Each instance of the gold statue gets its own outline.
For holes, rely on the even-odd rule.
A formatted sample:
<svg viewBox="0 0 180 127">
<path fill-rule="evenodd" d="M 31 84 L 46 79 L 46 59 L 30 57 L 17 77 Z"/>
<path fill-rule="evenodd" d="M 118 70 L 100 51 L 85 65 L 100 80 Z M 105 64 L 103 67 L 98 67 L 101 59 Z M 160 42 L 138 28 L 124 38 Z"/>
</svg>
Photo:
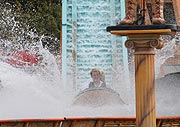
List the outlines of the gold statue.
<svg viewBox="0 0 180 127">
<path fill-rule="evenodd" d="M 126 7 L 126 15 L 124 19 L 119 22 L 119 24 L 124 25 L 130 25 L 137 24 L 138 20 L 139 20 L 137 16 L 138 16 L 137 13 L 137 9 L 138 5 L 140 9 L 139 13 L 140 13 L 145 17 L 145 11 L 147 11 L 146 5 L 146 1 L 148 0 L 127 0 L 125 1 Z M 163 11 L 164 4 L 164 0 L 150 0 L 152 7 L 152 23 L 155 24 L 163 24 L 165 23 Z M 145 20 L 147 19 L 143 19 Z"/>
</svg>

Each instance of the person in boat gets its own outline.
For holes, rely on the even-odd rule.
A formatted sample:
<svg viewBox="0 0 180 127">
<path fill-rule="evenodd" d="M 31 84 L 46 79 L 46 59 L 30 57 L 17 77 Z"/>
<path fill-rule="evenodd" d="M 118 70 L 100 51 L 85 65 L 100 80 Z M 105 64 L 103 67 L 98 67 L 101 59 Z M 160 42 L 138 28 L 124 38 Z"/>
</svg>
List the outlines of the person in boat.
<svg viewBox="0 0 180 127">
<path fill-rule="evenodd" d="M 105 78 L 104 71 L 103 73 L 98 69 L 95 68 L 91 70 L 90 74 L 93 81 L 89 83 L 89 88 L 93 88 L 106 87 Z"/>
</svg>

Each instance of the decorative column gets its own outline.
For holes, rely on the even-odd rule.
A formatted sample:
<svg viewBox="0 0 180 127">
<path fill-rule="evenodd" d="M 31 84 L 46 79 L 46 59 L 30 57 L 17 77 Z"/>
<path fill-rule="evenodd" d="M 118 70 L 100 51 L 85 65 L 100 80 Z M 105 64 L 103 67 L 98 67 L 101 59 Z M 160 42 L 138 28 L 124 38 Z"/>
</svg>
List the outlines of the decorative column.
<svg viewBox="0 0 180 127">
<path fill-rule="evenodd" d="M 139 127 L 156 127 L 156 117 L 155 90 L 155 80 L 154 61 L 154 57 L 155 51 L 154 53 L 154 48 L 162 48 L 162 44 L 163 43 L 158 40 L 159 37 L 155 35 L 137 35 L 133 36 L 129 36 L 129 38 L 125 43 L 126 48 L 130 48 L 134 49 L 135 72 L 135 80 L 136 88 L 135 86 L 136 92 L 136 126 Z"/>
<path fill-rule="evenodd" d="M 124 26 L 119 25 L 115 26 L 111 26 L 107 27 L 107 31 L 111 33 L 112 34 L 114 34 L 122 36 L 127 36 L 127 40 L 124 45 L 128 48 L 134 49 L 135 73 L 135 81 L 136 103 L 136 127 L 156 127 L 156 107 L 155 86 L 155 76 L 154 57 L 155 53 L 154 48 L 159 49 L 163 47 L 163 42 L 159 41 L 159 37 L 160 35 L 171 34 L 175 34 L 177 29 L 177 25 L 148 25 Z"/>
</svg>

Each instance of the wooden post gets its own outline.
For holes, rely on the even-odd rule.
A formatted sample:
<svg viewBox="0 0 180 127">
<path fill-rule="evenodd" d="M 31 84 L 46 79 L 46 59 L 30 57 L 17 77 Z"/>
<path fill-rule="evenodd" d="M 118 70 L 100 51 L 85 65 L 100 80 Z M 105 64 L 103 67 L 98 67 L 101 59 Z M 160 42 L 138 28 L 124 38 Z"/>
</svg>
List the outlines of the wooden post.
<svg viewBox="0 0 180 127">
<path fill-rule="evenodd" d="M 126 42 L 125 41 L 125 46 L 128 48 L 134 49 L 135 73 L 136 105 L 136 127 L 156 127 L 156 109 L 155 84 L 155 74 L 154 55 L 155 53 L 154 48 L 159 49 L 163 47 L 163 43 L 159 40 L 159 36 L 165 34 L 175 34 L 175 30 L 177 27 L 172 25 L 172 26 L 165 25 L 159 26 L 144 26 L 138 25 L 140 26 L 111 26 L 107 28 L 107 32 L 108 31 L 112 34 L 114 34 L 122 36 L 127 36 L 128 38 Z M 135 30 L 135 29 L 139 29 L 140 30 Z"/>
<path fill-rule="evenodd" d="M 132 48 L 134 49 L 135 73 L 135 80 L 136 88 L 135 86 L 136 92 L 136 127 L 156 127 L 156 118 L 155 91 L 155 78 L 154 61 L 154 57 L 155 51 L 154 53 L 154 48 L 160 48 L 162 47 L 162 43 L 158 40 L 159 36 L 155 35 L 148 35 L 148 37 L 145 33 L 145 35 L 131 35 L 125 44 L 127 48 Z"/>
</svg>

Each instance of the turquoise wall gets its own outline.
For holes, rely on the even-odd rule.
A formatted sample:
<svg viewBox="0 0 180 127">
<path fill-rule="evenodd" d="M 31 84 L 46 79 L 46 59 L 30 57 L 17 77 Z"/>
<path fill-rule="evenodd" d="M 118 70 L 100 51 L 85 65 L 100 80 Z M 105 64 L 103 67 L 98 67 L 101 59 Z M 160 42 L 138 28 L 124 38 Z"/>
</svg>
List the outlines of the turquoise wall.
<svg viewBox="0 0 180 127">
<path fill-rule="evenodd" d="M 123 41 L 126 39 L 112 35 L 106 31 L 106 27 L 110 25 L 116 25 L 120 19 L 124 16 L 124 13 L 119 13 L 124 10 L 124 1 L 122 0 L 63 0 L 63 19 L 62 23 L 63 35 L 63 46 L 62 73 L 64 81 L 64 86 L 67 91 L 76 91 L 78 92 L 89 86 L 87 85 L 91 79 L 89 73 L 92 68 L 96 67 L 102 69 L 106 74 L 106 79 L 108 87 L 115 88 L 119 85 L 114 82 L 115 78 L 122 79 L 125 77 L 121 75 L 122 71 L 117 69 L 124 68 L 127 72 L 127 50 L 124 46 Z"/>
</svg>

